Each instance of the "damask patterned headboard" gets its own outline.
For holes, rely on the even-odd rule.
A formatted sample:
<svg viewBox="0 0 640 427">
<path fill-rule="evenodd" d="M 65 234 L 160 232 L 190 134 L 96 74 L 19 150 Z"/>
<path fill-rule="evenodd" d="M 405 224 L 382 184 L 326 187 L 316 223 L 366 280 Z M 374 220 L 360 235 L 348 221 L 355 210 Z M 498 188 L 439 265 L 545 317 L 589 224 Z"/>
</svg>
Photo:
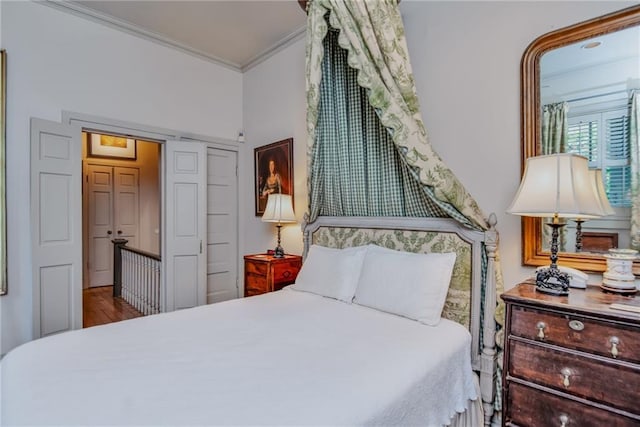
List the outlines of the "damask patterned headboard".
<svg viewBox="0 0 640 427">
<path fill-rule="evenodd" d="M 372 243 L 387 248 L 410 252 L 424 253 L 439 252 L 456 252 L 457 256 L 449 291 L 442 316 L 457 322 L 468 328 L 472 337 L 471 357 L 473 369 L 479 373 L 485 412 L 493 413 L 494 377 L 496 371 L 495 342 L 495 319 L 496 293 L 494 263 L 497 235 L 494 229 L 487 232 L 474 231 L 463 227 L 454 220 L 442 218 L 372 217 L 319 217 L 315 222 L 303 225 L 304 241 L 304 257 L 312 244 L 337 248 L 360 246 Z M 487 278 L 483 285 L 483 277 Z"/>
</svg>

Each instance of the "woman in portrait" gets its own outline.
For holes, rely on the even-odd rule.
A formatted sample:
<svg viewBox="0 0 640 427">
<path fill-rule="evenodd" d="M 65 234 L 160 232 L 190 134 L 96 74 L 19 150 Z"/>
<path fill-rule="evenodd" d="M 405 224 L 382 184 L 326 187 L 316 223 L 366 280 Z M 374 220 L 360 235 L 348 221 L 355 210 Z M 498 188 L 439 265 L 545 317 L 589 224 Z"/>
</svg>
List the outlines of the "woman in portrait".
<svg viewBox="0 0 640 427">
<path fill-rule="evenodd" d="M 275 161 L 274 159 L 270 159 L 268 163 L 268 173 L 261 191 L 261 197 L 267 198 L 269 194 L 278 193 L 282 193 L 282 181 L 280 175 L 277 171 Z"/>
</svg>

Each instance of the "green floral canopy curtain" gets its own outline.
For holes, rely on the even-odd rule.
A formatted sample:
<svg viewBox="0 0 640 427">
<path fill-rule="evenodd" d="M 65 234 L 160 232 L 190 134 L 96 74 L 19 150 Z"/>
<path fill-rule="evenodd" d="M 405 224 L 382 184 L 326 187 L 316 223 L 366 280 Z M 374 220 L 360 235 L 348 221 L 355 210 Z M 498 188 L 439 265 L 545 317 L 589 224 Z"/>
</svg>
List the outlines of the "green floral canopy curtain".
<svg viewBox="0 0 640 427">
<path fill-rule="evenodd" d="M 399 216 L 422 217 L 449 217 L 458 213 L 447 204 L 439 203 L 420 186 L 413 170 L 406 165 L 394 144 L 391 135 L 381 123 L 367 99 L 366 90 L 357 84 L 357 71 L 347 65 L 347 51 L 338 46 L 338 30 L 330 29 L 323 41 L 324 51 L 317 126 L 317 142 L 313 145 L 310 175 L 310 197 L 314 215 L 339 216 Z M 444 211 L 452 211 L 449 215 Z"/>
<path fill-rule="evenodd" d="M 380 121 L 390 134 L 403 160 L 417 176 L 421 184 L 434 193 L 434 199 L 449 205 L 460 212 L 460 221 L 468 223 L 476 229 L 488 229 L 489 225 L 476 203 L 427 142 L 427 136 L 421 117 L 410 64 L 402 20 L 395 0 L 362 1 L 354 0 L 313 0 L 308 7 L 307 56 L 307 112 L 308 152 L 313 153 L 317 129 L 324 48 L 323 42 L 328 30 L 324 15 L 330 11 L 330 26 L 339 30 L 338 44 L 348 52 L 347 59 L 348 65 L 357 71 L 357 84 L 366 89 L 369 102 L 376 112 Z M 311 197 L 310 220 L 315 219 L 319 212 Z M 313 171 L 312 157 L 308 156 L 309 170 Z M 310 195 L 314 190 L 310 187 Z"/>
<path fill-rule="evenodd" d="M 488 230 L 490 225 L 474 200 L 429 144 L 422 120 L 410 64 L 402 20 L 395 0 L 314 0 L 308 3 L 306 58 L 306 85 L 307 101 L 309 221 L 314 221 L 318 215 L 378 215 L 367 202 L 366 191 L 380 202 L 400 207 L 407 216 L 429 211 L 428 216 L 449 216 L 476 230 Z M 340 74 L 324 68 L 338 66 L 333 62 L 335 53 L 324 42 L 329 26 L 339 32 L 335 35 L 338 44 L 346 53 L 346 62 L 359 87 L 357 96 L 341 80 Z M 396 200 L 382 197 L 390 194 L 386 190 L 373 195 L 369 190 L 374 187 L 366 180 L 374 179 L 384 167 L 387 176 L 395 175 L 403 183 L 405 198 Z M 501 360 L 502 326 L 504 322 L 504 308 L 501 302 L 496 310 L 498 361 Z M 377 117 L 380 125 L 374 125 L 366 108 L 355 109 L 358 97 L 365 98 Z M 495 416 L 500 417 L 501 410 L 500 363 L 496 380 Z M 497 293 L 501 294 L 503 287 L 498 258 L 495 267 Z M 365 158 L 363 171 L 351 163 L 354 153 Z M 363 192 L 365 196 L 345 199 L 348 192 Z M 355 179 L 365 183 L 360 186 L 352 184 Z M 410 184 L 406 176 L 416 181 Z"/>
<path fill-rule="evenodd" d="M 543 106 L 542 123 L 542 133 L 541 150 L 542 154 L 547 154 L 562 153 L 566 151 L 567 145 L 568 126 L 567 119 L 568 105 L 565 101 L 560 103 L 548 104 Z"/>
</svg>

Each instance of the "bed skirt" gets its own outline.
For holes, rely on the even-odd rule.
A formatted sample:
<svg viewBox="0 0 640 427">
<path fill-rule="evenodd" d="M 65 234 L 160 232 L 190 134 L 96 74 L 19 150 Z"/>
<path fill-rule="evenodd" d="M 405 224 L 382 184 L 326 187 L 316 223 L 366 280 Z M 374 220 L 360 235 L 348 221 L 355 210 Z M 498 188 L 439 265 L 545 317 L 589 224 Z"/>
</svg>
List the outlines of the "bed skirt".
<svg viewBox="0 0 640 427">
<path fill-rule="evenodd" d="M 469 400 L 468 403 L 467 410 L 461 413 L 457 413 L 451 420 L 450 427 L 476 427 L 484 425 L 484 415 L 481 396 L 481 392 L 477 376 L 474 382 L 478 398 L 474 400 Z"/>
</svg>

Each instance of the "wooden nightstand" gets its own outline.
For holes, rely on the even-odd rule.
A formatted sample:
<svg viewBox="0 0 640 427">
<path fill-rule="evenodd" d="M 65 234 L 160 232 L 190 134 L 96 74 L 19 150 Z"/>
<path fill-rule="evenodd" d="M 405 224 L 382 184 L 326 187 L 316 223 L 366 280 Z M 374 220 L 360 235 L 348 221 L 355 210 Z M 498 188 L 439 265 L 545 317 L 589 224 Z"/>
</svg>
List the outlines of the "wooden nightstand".
<svg viewBox="0 0 640 427">
<path fill-rule="evenodd" d="M 274 256 L 265 254 L 244 255 L 245 269 L 245 297 L 257 295 L 282 289 L 285 286 L 294 283 L 302 264 L 302 257 L 295 255 L 286 255 L 282 258 L 275 258 Z"/>
<path fill-rule="evenodd" d="M 620 303 L 640 307 L 640 298 L 603 293 L 598 287 L 588 286 L 586 290 L 570 289 L 570 296 L 560 297 L 537 293 L 534 285 L 527 282 L 518 285 L 501 296 L 506 303 L 505 345 L 503 377 L 503 418 L 506 426 L 640 426 L 640 314 L 610 309 L 610 303 Z"/>
</svg>

